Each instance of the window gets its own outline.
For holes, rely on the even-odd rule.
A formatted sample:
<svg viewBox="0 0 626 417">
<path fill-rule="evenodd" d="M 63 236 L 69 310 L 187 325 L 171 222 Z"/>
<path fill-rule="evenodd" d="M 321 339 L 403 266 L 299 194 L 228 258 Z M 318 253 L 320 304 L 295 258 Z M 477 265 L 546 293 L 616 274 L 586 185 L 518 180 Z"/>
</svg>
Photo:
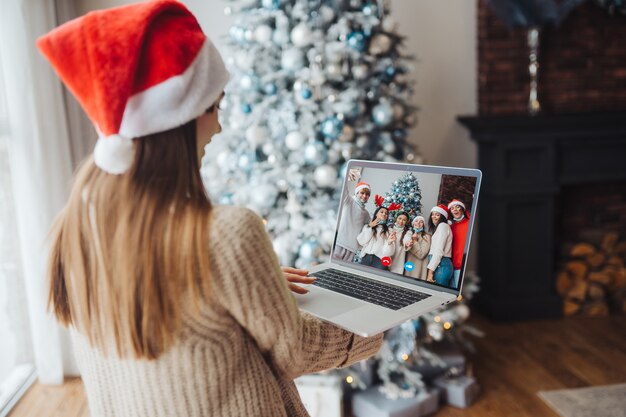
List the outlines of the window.
<svg viewBox="0 0 626 417">
<path fill-rule="evenodd" d="M 28 320 L 24 281 L 22 272 L 19 241 L 12 188 L 8 149 L 10 134 L 8 119 L 8 113 L 1 62 L 0 63 L 0 416 L 4 416 L 34 379 L 33 355 Z"/>
</svg>

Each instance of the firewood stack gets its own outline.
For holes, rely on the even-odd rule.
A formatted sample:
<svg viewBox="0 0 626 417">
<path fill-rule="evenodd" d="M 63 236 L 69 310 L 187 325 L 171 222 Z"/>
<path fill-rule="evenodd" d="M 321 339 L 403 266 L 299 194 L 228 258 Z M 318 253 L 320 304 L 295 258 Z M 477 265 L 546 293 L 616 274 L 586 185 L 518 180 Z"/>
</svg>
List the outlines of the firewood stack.
<svg viewBox="0 0 626 417">
<path fill-rule="evenodd" d="M 600 246 L 589 243 L 577 243 L 570 248 L 568 258 L 557 275 L 556 284 L 557 290 L 564 300 L 563 308 L 565 316 L 582 315 L 594 317 L 603 317 L 613 313 L 622 314 L 626 312 L 626 241 L 619 241 L 619 234 L 616 232 L 607 233 L 602 237 Z"/>
</svg>

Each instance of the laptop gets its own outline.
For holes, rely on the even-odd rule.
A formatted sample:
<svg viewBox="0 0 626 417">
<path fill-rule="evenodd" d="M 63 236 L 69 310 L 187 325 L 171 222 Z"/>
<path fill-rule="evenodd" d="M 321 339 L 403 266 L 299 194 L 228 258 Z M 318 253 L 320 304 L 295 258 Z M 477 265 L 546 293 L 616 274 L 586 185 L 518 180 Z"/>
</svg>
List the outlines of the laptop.
<svg viewBox="0 0 626 417">
<path fill-rule="evenodd" d="M 361 336 L 372 336 L 421 315 L 456 301 L 461 292 L 477 205 L 482 174 L 480 170 L 396 163 L 350 160 L 347 164 L 340 202 L 334 240 L 329 261 L 311 268 L 309 275 L 317 278 L 315 283 L 307 286 L 308 294 L 295 294 L 300 309 Z M 425 251 L 410 250 L 425 238 L 423 231 L 430 235 L 431 245 L 434 259 L 419 259 Z M 437 206 L 441 221 L 436 227 L 442 229 L 434 241 L 428 224 L 432 209 Z M 464 206 L 463 229 L 459 226 L 456 243 L 445 236 L 453 236 L 451 224 L 460 218 L 457 202 Z M 420 214 L 425 220 L 424 231 L 413 226 L 414 218 Z M 455 214 L 442 208 L 456 200 Z M 449 257 L 438 256 L 446 253 L 446 245 L 455 252 Z M 369 199 L 361 191 L 369 187 Z M 434 268 L 434 276 L 429 278 L 427 271 Z M 374 211 L 383 206 L 377 213 L 378 220 L 374 221 Z M 411 244 L 413 232 L 417 239 Z M 450 268 L 456 268 L 450 277 Z M 390 237 L 395 234 L 395 243 Z"/>
</svg>

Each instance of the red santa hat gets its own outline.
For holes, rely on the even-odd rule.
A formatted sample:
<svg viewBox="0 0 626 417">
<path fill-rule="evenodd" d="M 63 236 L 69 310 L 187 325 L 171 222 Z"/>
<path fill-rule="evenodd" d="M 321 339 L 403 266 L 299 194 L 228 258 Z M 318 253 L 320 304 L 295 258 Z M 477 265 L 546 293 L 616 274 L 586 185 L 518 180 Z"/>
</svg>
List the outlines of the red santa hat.
<svg viewBox="0 0 626 417">
<path fill-rule="evenodd" d="M 425 225 L 425 220 L 423 216 L 419 215 L 415 216 L 415 217 L 412 222 L 412 225 L 416 225 L 414 224 L 419 220 L 421 220 Z"/>
<path fill-rule="evenodd" d="M 447 207 L 450 209 L 454 206 L 459 206 L 466 210 L 466 208 L 465 204 L 461 201 L 457 199 L 452 199 L 454 200 L 451 200 Z"/>
<path fill-rule="evenodd" d="M 449 216 L 447 207 L 445 205 L 441 204 L 440 204 L 436 206 L 435 206 L 431 209 L 431 213 L 434 212 L 436 212 L 444 216 L 446 220 L 447 220 Z"/>
<path fill-rule="evenodd" d="M 178 127 L 200 116 L 217 101 L 229 79 L 229 74 L 217 49 L 204 34 L 195 18 L 183 4 L 172 0 L 158 0 L 92 12 L 64 24 L 38 39 L 37 45 L 67 87 L 77 99 L 100 134 L 94 153 L 94 160 L 97 166 L 110 174 L 121 174 L 127 171 L 134 161 L 134 148 L 131 139 Z"/>
<path fill-rule="evenodd" d="M 359 191 L 363 189 L 367 189 L 371 191 L 371 189 L 370 185 L 365 182 L 358 182 L 355 188 L 355 194 L 359 192 Z"/>
</svg>

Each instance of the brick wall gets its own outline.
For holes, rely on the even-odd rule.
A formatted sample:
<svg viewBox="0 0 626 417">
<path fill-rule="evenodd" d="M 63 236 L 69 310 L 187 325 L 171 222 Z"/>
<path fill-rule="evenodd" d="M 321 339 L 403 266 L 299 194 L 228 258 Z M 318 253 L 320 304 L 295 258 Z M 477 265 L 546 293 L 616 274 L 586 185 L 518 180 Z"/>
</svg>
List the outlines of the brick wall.
<svg viewBox="0 0 626 417">
<path fill-rule="evenodd" d="M 571 113 L 591 111 L 626 111 L 626 18 L 619 16 L 611 16 L 603 9 L 589 2 L 573 10 L 558 28 L 547 28 L 542 31 L 539 58 L 539 99 L 544 113 Z M 480 0 L 478 8 L 478 78 L 479 114 L 483 116 L 496 115 L 526 114 L 529 88 L 528 61 L 528 49 L 526 43 L 526 31 L 521 29 L 511 31 L 497 19 L 484 0 Z"/>
</svg>

